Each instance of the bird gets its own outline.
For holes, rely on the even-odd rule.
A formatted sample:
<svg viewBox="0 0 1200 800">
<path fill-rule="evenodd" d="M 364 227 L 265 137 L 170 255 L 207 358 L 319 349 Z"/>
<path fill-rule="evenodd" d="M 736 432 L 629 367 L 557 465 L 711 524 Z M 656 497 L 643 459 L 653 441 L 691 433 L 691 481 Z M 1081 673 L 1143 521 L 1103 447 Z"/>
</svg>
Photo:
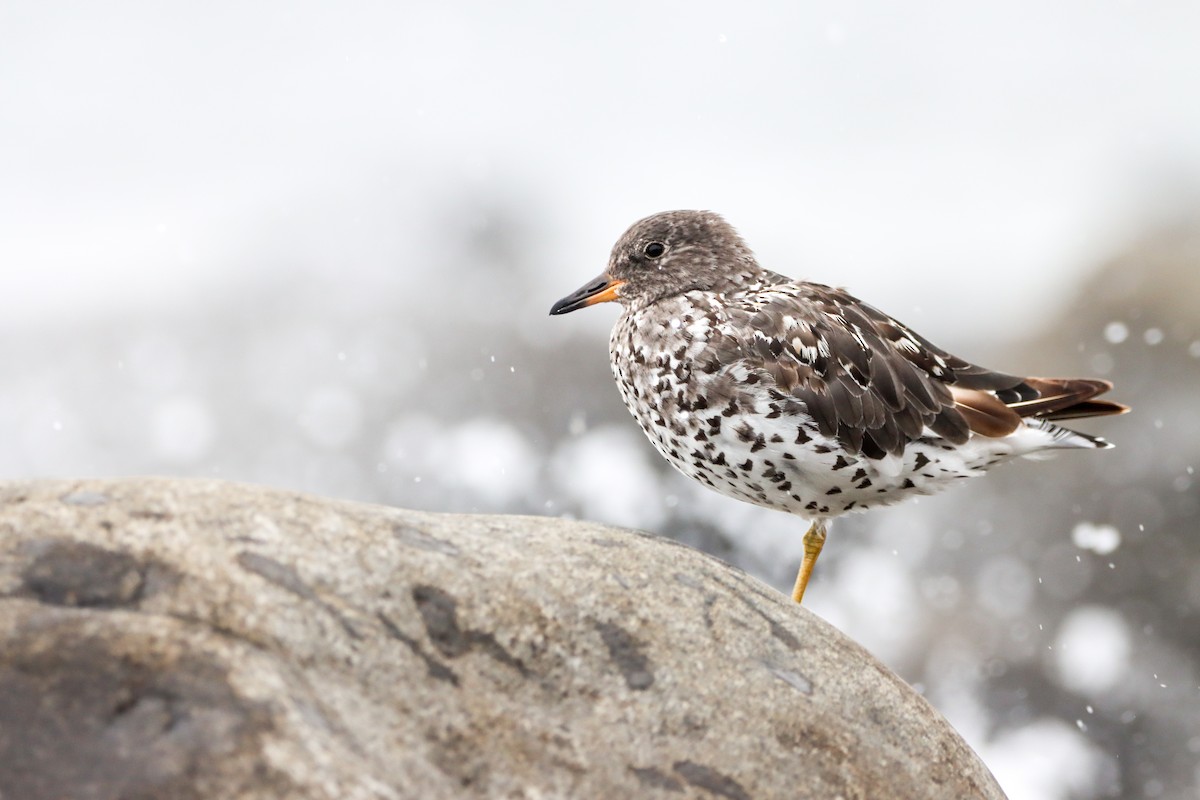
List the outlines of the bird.
<svg viewBox="0 0 1200 800">
<path fill-rule="evenodd" d="M 1129 407 L 1097 397 L 1113 388 L 1101 379 L 1021 377 L 978 366 L 934 345 L 911 328 L 838 287 L 796 280 L 762 267 L 741 236 L 722 216 L 710 211 L 682 210 L 657 213 L 635 223 L 617 240 L 603 273 L 553 304 L 550 315 L 561 315 L 607 301 L 622 305 L 609 340 L 610 364 L 623 403 L 659 453 L 683 474 L 729 497 L 799 516 L 809 522 L 791 599 L 800 604 L 833 518 L 940 491 L 1006 461 L 1058 449 L 1104 449 L 1113 446 L 1103 439 L 1060 426 L 1063 420 L 1125 413 Z"/>
</svg>

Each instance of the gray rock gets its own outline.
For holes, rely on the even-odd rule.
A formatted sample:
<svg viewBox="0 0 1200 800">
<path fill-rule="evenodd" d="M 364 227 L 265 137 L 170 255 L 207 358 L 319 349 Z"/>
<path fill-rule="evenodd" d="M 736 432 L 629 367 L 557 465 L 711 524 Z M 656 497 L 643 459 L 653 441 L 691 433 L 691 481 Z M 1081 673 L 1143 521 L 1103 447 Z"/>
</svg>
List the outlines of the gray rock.
<svg viewBox="0 0 1200 800">
<path fill-rule="evenodd" d="M 670 541 L 596 525 L 545 518 L 441 515 L 354 504 L 217 481 L 133 480 L 0 483 L 0 796 L 7 798 L 423 798 L 959 798 L 1004 796 L 985 767 L 929 704 L 862 649 L 782 595 L 715 559 Z"/>
</svg>

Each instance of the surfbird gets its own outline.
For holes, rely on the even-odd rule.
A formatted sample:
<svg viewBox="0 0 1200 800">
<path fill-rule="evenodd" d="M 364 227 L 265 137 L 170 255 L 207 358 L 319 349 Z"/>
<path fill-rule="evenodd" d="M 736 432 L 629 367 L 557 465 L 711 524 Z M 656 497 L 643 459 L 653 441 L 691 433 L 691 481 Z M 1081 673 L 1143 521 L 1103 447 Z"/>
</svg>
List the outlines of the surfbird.
<svg viewBox="0 0 1200 800">
<path fill-rule="evenodd" d="M 1111 447 L 1105 440 L 1059 426 L 1061 420 L 1123 413 L 1128 407 L 1096 397 L 1113 388 L 1109 382 L 1095 379 L 1019 377 L 974 365 L 937 347 L 910 328 L 841 289 L 792 279 L 762 267 L 737 232 L 720 215 L 705 211 L 671 211 L 635 222 L 616 243 L 604 273 L 553 305 L 552 316 L 611 300 L 624 306 L 609 338 L 611 367 L 625 405 L 659 452 L 682 473 L 733 498 L 801 516 L 810 522 L 792 598 L 799 603 L 826 537 L 828 521 L 840 515 L 930 494 L 1015 457 L 1053 449 L 1097 449 Z"/>
</svg>

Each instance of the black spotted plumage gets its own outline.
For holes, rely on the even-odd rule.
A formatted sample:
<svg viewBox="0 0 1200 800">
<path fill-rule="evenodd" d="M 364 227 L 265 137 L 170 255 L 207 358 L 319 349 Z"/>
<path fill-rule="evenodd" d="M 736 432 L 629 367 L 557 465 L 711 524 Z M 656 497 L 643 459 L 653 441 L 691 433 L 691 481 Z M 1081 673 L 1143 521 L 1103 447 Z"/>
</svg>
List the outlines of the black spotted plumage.
<svg viewBox="0 0 1200 800">
<path fill-rule="evenodd" d="M 1126 407 L 1096 397 L 1112 387 L 1101 380 L 1024 378 L 978 366 L 941 349 L 895 319 L 837 287 L 794 280 L 761 267 L 734 228 L 712 212 L 682 211 L 653 215 L 634 224 L 615 245 L 605 273 L 554 305 L 551 314 L 566 313 L 598 302 L 617 301 L 624 307 L 609 339 L 612 367 L 623 401 L 657 449 L 682 472 L 733 497 L 814 519 L 805 543 L 809 570 L 824 539 L 824 520 L 846 512 L 892 503 L 911 495 L 933 493 L 962 477 L 979 475 L 998 462 L 1052 448 L 1103 448 L 1107 442 L 1057 426 L 1053 420 L 1121 413 Z M 801 596 L 808 573 L 802 570 L 794 596 Z M 696 449 L 679 444 L 704 437 L 705 447 Z"/>
</svg>

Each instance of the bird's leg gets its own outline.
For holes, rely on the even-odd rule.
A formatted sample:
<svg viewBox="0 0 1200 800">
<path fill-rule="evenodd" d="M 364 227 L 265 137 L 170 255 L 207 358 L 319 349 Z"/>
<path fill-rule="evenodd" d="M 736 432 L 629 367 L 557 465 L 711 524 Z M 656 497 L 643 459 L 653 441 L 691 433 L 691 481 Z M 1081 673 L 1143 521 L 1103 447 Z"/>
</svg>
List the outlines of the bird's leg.
<svg viewBox="0 0 1200 800">
<path fill-rule="evenodd" d="M 792 596 L 794 601 L 800 605 L 810 576 L 823 547 L 826 537 L 826 526 L 824 521 L 814 521 L 804 536 L 803 540 L 804 548 L 804 555 L 794 586 Z"/>
</svg>

